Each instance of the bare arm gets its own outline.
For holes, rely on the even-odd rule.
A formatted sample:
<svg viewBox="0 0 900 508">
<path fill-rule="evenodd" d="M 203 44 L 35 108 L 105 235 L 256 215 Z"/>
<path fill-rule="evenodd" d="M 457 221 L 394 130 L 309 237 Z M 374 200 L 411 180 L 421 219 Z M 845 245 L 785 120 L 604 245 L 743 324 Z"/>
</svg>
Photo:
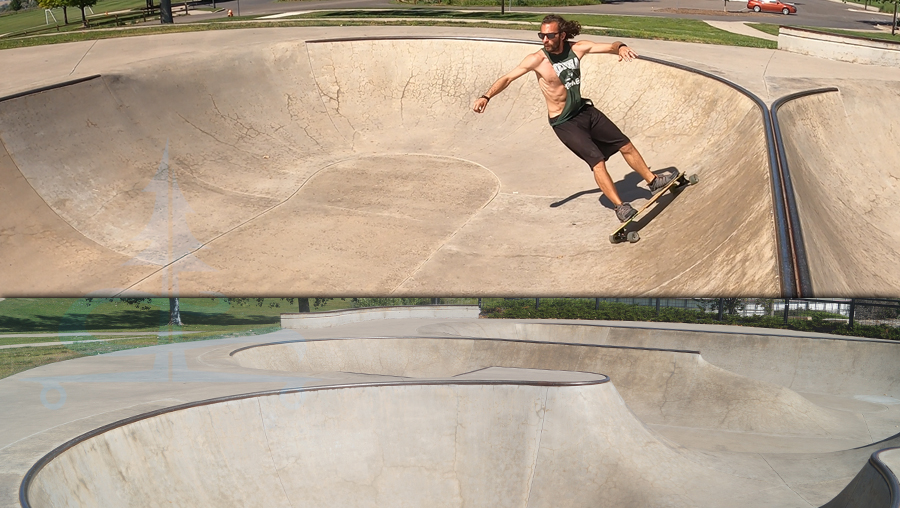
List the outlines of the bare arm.
<svg viewBox="0 0 900 508">
<path fill-rule="evenodd" d="M 482 113 L 485 109 L 490 99 L 507 88 L 511 82 L 531 71 L 536 70 L 540 62 L 540 57 L 536 54 L 532 54 L 527 57 L 514 69 L 497 80 L 489 89 L 486 94 L 476 100 L 472 109 L 478 113 Z"/>
<path fill-rule="evenodd" d="M 637 57 L 637 54 L 630 48 L 623 43 L 619 42 L 609 43 L 600 43 L 584 40 L 576 42 L 571 46 L 576 53 L 580 57 L 586 54 L 590 54 L 607 53 L 619 55 L 619 61 L 630 61 Z"/>
</svg>

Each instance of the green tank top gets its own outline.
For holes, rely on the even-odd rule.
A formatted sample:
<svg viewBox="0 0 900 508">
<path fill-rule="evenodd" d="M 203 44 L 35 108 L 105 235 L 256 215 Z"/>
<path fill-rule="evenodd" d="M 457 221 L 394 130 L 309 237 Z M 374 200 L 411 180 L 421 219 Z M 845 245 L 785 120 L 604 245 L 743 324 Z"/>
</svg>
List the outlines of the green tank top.
<svg viewBox="0 0 900 508">
<path fill-rule="evenodd" d="M 561 124 L 577 115 L 584 106 L 585 100 L 581 98 L 580 87 L 581 82 L 580 61 L 568 41 L 564 41 L 563 51 L 559 55 L 550 54 L 543 48 L 545 54 L 553 66 L 555 72 L 567 90 L 565 106 L 560 115 L 550 119 L 550 125 L 555 126 Z"/>
</svg>

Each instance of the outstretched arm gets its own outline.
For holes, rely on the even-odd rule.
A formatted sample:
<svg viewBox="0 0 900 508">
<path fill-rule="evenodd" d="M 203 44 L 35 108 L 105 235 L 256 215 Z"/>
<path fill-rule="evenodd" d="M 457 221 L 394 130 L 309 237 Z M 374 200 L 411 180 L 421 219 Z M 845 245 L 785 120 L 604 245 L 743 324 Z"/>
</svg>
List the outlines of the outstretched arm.
<svg viewBox="0 0 900 508">
<path fill-rule="evenodd" d="M 533 53 L 527 57 L 514 69 L 497 80 L 489 89 L 487 93 L 475 100 L 473 110 L 478 113 L 482 113 L 485 109 L 490 99 L 507 88 L 511 82 L 531 71 L 535 70 L 540 62 L 540 57 Z"/>
<path fill-rule="evenodd" d="M 619 42 L 609 43 L 598 43 L 585 40 L 576 42 L 571 46 L 578 56 L 586 54 L 609 53 L 619 55 L 619 61 L 630 61 L 637 57 L 637 54 L 630 48 L 623 43 Z"/>
</svg>

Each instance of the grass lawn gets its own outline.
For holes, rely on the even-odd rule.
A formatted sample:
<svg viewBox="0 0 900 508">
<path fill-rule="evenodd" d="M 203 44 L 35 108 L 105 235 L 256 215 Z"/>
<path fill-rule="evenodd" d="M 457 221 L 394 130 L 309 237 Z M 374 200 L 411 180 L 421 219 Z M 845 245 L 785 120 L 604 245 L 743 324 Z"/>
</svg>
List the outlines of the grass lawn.
<svg viewBox="0 0 900 508">
<path fill-rule="evenodd" d="M 44 346 L 0 349 L 0 378 L 53 362 L 133 348 L 177 342 L 205 340 L 234 336 L 267 333 L 280 329 L 280 313 L 295 312 L 297 303 L 292 304 L 277 298 L 264 299 L 259 306 L 255 298 L 241 305 L 224 299 L 179 299 L 183 327 L 168 326 L 168 299 L 158 298 L 140 306 L 129 305 L 117 300 L 96 299 L 90 302 L 84 299 L 23 298 L 0 300 L 0 335 L 13 335 L 0 338 L 0 345 L 5 345 L 103 339 L 104 341 L 55 346 Z M 92 332 L 178 331 L 176 330 L 200 332 L 189 334 L 158 337 L 154 335 L 138 337 L 92 335 Z M 316 311 L 346 308 L 353 304 L 350 300 L 332 299 Z M 79 333 L 75 336 L 26 337 L 30 334 Z"/>
<path fill-rule="evenodd" d="M 264 326 L 279 325 L 281 312 L 297 312 L 296 300 L 294 304 L 278 298 L 265 298 L 260 307 L 254 299 L 242 304 L 219 298 L 183 298 L 179 300 L 183 327 L 168 326 L 168 298 L 153 298 L 149 304 L 129 305 L 118 300 L 96 299 L 90 302 L 86 299 L 18 298 L 0 301 L 0 334 L 80 333 L 86 338 L 107 338 L 102 336 L 92 337 L 90 332 L 143 331 L 170 331 L 175 330 L 205 332 L 242 331 Z M 348 307 L 352 304 L 349 300 L 333 299 L 317 310 L 328 310 Z M 73 340 L 68 337 L 43 337 L 30 342 L 47 342 L 57 340 Z M 15 343 L 6 338 L 0 338 L 0 345 Z"/>
<path fill-rule="evenodd" d="M 781 25 L 777 24 L 761 23 L 746 23 L 748 26 L 758 30 L 765 33 L 776 36 L 779 34 L 779 30 Z"/>
<path fill-rule="evenodd" d="M 192 23 L 162 26 L 147 26 L 114 30 L 95 29 L 61 34 L 54 34 L 31 37 L 0 39 L 0 49 L 99 39 L 166 33 L 228 29 L 276 27 L 323 26 L 462 26 L 480 28 L 501 28 L 533 31 L 542 18 L 541 14 L 513 13 L 502 15 L 494 11 L 469 13 L 442 8 L 411 8 L 374 11 L 351 10 L 322 12 L 283 20 L 259 21 L 244 24 L 239 21 L 253 21 L 254 18 L 219 18 Z M 777 45 L 772 41 L 735 34 L 714 28 L 700 20 L 651 17 L 594 15 L 575 15 L 570 17 L 587 26 L 583 33 L 615 37 L 626 37 L 766 48 L 774 49 Z M 517 24 L 500 24 L 495 21 L 520 22 Z M 387 17 L 405 19 L 399 20 L 381 20 Z"/>
<path fill-rule="evenodd" d="M 583 33 L 595 35 L 667 40 L 739 46 L 775 48 L 774 42 L 724 31 L 713 27 L 699 20 L 653 17 L 598 15 L 573 15 L 567 18 L 580 22 L 584 28 Z M 535 30 L 543 18 L 543 14 L 516 12 L 501 15 L 495 12 L 462 12 L 450 9 L 430 8 L 411 9 L 357 10 L 326 11 L 299 15 L 291 19 L 368 18 L 396 18 L 400 17 L 410 19 L 423 18 L 449 20 L 485 21 L 496 20 L 521 22 L 521 25 L 503 25 L 502 28 L 529 30 Z"/>
<path fill-rule="evenodd" d="M 0 14 L 0 34 L 9 33 L 27 29 L 46 26 L 45 10 L 38 8 L 22 11 Z M 104 13 L 146 7 L 146 0 L 99 0 L 96 5 L 91 8 L 97 16 Z M 65 27 L 62 7 L 51 10 L 57 20 L 61 30 L 75 30 L 81 28 L 81 13 L 80 9 L 69 7 L 68 12 L 69 25 Z M 86 11 L 86 15 L 90 18 L 90 11 Z M 49 23 L 54 24 L 51 17 Z"/>
<path fill-rule="evenodd" d="M 893 13 L 894 7 L 893 1 L 889 0 L 883 1 L 849 0 L 843 0 L 844 3 L 856 4 L 863 7 L 866 10 Z"/>
<path fill-rule="evenodd" d="M 181 316 L 184 326 L 169 326 L 169 299 L 156 297 L 148 303 L 133 305 L 114 299 L 15 298 L 0 301 L 0 346 L 90 340 L 95 342 L 0 349 L 0 378 L 53 362 L 128 349 L 165 344 L 269 333 L 280 329 L 280 317 L 282 313 L 297 312 L 299 302 L 278 298 L 234 300 L 219 298 L 179 298 Z M 327 300 L 315 308 L 315 299 L 310 299 L 311 310 L 318 312 L 358 307 L 428 304 L 429 298 L 373 298 L 347 299 L 335 298 Z M 441 300 L 446 304 L 476 304 L 477 298 Z M 157 337 L 157 332 L 184 331 L 195 333 Z M 140 332 L 153 332 L 151 336 L 126 336 L 115 332 Z M 74 332 L 78 335 L 35 337 L 28 334 L 54 334 Z M 100 332 L 114 335 L 92 335 Z"/>
<path fill-rule="evenodd" d="M 43 346 L 0 349 L 0 379 L 46 364 L 87 356 L 91 356 L 129 349 L 181 342 L 218 339 L 222 338 L 269 333 L 280 329 L 280 325 L 270 325 L 238 331 L 226 332 L 210 332 L 181 336 L 159 337 L 155 336 L 97 342 L 90 342 L 53 346 Z M 47 342 L 53 339 L 43 338 L 40 342 Z"/>
</svg>

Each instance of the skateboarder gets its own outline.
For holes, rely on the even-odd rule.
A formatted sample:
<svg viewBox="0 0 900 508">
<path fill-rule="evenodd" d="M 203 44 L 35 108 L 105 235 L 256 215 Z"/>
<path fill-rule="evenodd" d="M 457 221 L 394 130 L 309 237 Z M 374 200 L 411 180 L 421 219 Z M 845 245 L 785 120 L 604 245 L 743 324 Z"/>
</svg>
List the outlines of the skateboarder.
<svg viewBox="0 0 900 508">
<path fill-rule="evenodd" d="M 638 212 L 628 203 L 623 203 L 606 168 L 605 161 L 616 152 L 621 152 L 629 166 L 646 180 L 652 193 L 658 192 L 676 175 L 656 176 L 651 172 L 640 154 L 627 137 L 601 112 L 587 99 L 582 98 L 580 92 L 581 77 L 580 61 L 586 54 L 607 53 L 617 54 L 620 60 L 630 61 L 638 55 L 623 43 L 596 43 L 588 41 L 568 42 L 580 33 L 581 27 L 577 21 L 568 21 L 557 15 L 548 15 L 543 19 L 539 36 L 543 43 L 543 49 L 527 56 L 517 67 L 497 80 L 486 93 L 475 101 L 473 109 L 479 114 L 484 111 L 490 99 L 508 87 L 511 82 L 531 71 L 535 73 L 547 105 L 550 124 L 561 141 L 591 167 L 597 184 L 614 205 L 617 218 L 624 223 Z"/>
</svg>

